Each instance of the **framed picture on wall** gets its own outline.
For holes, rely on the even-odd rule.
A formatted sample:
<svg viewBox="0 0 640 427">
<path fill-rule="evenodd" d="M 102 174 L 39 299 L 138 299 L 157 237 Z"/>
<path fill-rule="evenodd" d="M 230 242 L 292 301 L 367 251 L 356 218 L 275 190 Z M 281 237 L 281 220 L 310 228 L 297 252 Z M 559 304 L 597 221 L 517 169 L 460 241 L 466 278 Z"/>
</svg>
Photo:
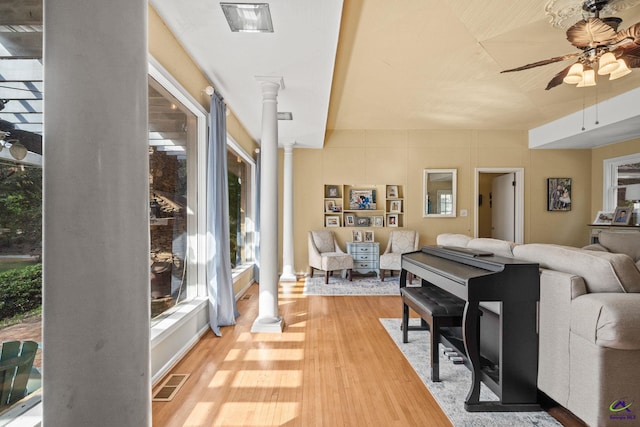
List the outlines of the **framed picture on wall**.
<svg viewBox="0 0 640 427">
<path fill-rule="evenodd" d="M 388 185 L 387 188 L 387 193 L 386 197 L 389 198 L 397 198 L 398 196 L 398 186 L 396 185 Z"/>
<path fill-rule="evenodd" d="M 572 184 L 572 178 L 547 178 L 547 211 L 570 211 L 572 202 L 571 198 Z"/>
<path fill-rule="evenodd" d="M 375 227 L 383 227 L 383 216 L 375 216 L 373 218 L 372 216 L 373 223 L 371 224 Z"/>
<path fill-rule="evenodd" d="M 402 201 L 398 200 L 394 201 L 391 201 L 390 206 L 390 212 L 398 212 L 398 213 L 402 211 Z"/>
<path fill-rule="evenodd" d="M 391 214 L 387 216 L 387 226 L 390 227 L 398 227 L 398 215 L 396 214 Z"/>
</svg>

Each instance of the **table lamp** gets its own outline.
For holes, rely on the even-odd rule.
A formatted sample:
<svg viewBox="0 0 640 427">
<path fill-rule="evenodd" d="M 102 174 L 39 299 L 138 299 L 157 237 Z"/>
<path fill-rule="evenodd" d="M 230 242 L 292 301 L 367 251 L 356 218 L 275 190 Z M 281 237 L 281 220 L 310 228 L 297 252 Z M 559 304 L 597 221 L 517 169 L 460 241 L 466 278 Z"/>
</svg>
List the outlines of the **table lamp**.
<svg viewBox="0 0 640 427">
<path fill-rule="evenodd" d="M 640 184 L 632 184 L 626 186 L 625 199 L 634 203 L 634 207 L 632 219 L 632 224 L 637 226 L 640 225 Z"/>
</svg>

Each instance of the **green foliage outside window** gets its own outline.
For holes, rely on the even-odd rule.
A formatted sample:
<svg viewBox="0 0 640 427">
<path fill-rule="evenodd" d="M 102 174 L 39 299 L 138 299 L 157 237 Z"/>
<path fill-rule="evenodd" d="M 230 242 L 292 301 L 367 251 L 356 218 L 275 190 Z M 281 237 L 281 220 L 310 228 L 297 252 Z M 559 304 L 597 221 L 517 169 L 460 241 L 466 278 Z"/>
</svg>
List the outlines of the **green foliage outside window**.
<svg viewBox="0 0 640 427">
<path fill-rule="evenodd" d="M 42 168 L 24 167 L 19 166 L 0 164 L 0 213 L 0 251 L 5 252 L 28 254 L 41 254 L 42 223 Z"/>
<path fill-rule="evenodd" d="M 0 273 L 0 320 L 10 319 L 15 316 L 22 315 L 38 308 L 42 305 L 42 264 L 37 264 L 22 268 L 9 270 Z"/>
</svg>

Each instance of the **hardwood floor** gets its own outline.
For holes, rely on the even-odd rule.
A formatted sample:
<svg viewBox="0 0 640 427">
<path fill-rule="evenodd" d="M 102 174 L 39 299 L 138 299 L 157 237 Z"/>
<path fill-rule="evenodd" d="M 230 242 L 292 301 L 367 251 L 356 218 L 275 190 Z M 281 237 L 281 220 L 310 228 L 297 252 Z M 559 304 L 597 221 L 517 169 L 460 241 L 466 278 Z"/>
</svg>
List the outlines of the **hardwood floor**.
<svg viewBox="0 0 640 427">
<path fill-rule="evenodd" d="M 400 296 L 323 297 L 319 296 L 307 297 L 302 295 L 302 281 L 280 287 L 279 308 L 286 325 L 283 334 L 254 334 L 249 331 L 258 311 L 258 285 L 253 285 L 237 306 L 241 314 L 235 326 L 222 328 L 222 338 L 208 332 L 170 373 L 191 375 L 171 402 L 153 402 L 153 427 L 242 426 L 451 426 L 449 421 L 379 322 L 382 317 L 401 317 Z M 561 411 L 560 416 L 554 415 L 564 426 L 581 426 L 561 418 L 567 416 L 566 411 Z"/>
</svg>

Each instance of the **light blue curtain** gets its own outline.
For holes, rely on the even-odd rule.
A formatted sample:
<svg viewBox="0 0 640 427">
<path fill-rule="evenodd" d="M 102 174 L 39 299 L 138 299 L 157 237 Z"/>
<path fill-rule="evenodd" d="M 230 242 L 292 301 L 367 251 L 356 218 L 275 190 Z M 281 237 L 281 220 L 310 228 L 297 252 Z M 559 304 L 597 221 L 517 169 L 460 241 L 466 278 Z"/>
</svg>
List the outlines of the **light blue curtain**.
<svg viewBox="0 0 640 427">
<path fill-rule="evenodd" d="M 256 202 L 255 215 L 256 215 L 254 223 L 255 225 L 255 236 L 254 240 L 255 244 L 255 252 L 254 275 L 254 279 L 258 284 L 260 281 L 260 204 L 261 194 L 260 190 L 261 170 L 261 154 L 259 150 L 256 157 Z"/>
<path fill-rule="evenodd" d="M 210 327 L 216 335 L 221 336 L 220 326 L 234 325 L 238 314 L 234 295 L 230 255 L 229 216 L 227 164 L 226 125 L 226 107 L 221 96 L 216 92 L 211 97 L 210 120 L 207 167 L 207 234 L 206 238 L 207 254 L 207 282 L 209 301 L 209 307 Z"/>
</svg>

